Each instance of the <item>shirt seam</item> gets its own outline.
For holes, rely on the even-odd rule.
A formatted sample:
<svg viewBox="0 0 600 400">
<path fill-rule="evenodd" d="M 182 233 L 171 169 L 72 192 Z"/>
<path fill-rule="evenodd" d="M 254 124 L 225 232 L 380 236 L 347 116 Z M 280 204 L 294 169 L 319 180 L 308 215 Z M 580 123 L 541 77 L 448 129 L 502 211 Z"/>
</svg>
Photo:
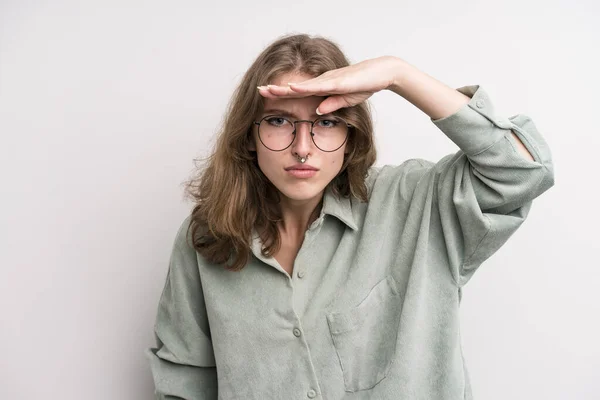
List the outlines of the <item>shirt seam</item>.
<svg viewBox="0 0 600 400">
<path fill-rule="evenodd" d="M 471 155 L 470 155 L 463 150 L 464 154 L 469 158 L 474 157 L 483 153 L 487 151 L 503 140 L 505 137 L 504 133 L 500 138 L 481 150 Z"/>
<path fill-rule="evenodd" d="M 488 236 L 492 229 L 492 225 L 489 216 L 484 213 L 482 214 L 485 218 L 487 227 L 487 230 L 475 248 L 469 256 L 465 258 L 460 268 L 459 273 L 459 282 L 455 282 L 459 288 L 465 284 L 461 282 L 463 277 L 463 272 L 466 266 L 471 263 L 471 261 L 480 248 L 482 244 Z"/>
</svg>

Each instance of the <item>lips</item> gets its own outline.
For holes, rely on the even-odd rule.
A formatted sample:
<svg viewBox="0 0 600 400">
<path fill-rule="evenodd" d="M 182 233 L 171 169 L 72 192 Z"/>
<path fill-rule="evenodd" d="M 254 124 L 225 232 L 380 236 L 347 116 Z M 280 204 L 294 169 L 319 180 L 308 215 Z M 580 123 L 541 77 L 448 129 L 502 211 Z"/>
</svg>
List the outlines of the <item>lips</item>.
<svg viewBox="0 0 600 400">
<path fill-rule="evenodd" d="M 303 164 L 296 164 L 285 168 L 286 171 L 295 170 L 307 170 L 318 171 L 318 169 L 309 165 Z"/>
</svg>

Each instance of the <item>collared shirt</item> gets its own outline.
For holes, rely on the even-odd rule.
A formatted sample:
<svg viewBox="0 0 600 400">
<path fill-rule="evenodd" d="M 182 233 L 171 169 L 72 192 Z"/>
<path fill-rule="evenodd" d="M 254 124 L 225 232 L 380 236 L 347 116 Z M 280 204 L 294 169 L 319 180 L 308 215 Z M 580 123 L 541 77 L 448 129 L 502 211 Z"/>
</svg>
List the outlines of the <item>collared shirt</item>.
<svg viewBox="0 0 600 400">
<path fill-rule="evenodd" d="M 189 400 L 214 399 L 230 400 L 349 399 L 471 399 L 469 380 L 462 354 L 459 325 L 460 291 L 476 269 L 502 245 L 524 221 L 535 198 L 555 184 L 550 150 L 530 118 L 521 114 L 508 118 L 497 115 L 487 94 L 478 84 L 457 89 L 472 99 L 451 116 L 431 121 L 460 148 L 436 163 L 414 158 L 399 165 L 372 168 L 368 177 L 369 199 L 365 204 L 354 198 L 337 198 L 329 189 L 325 192 L 321 214 L 310 226 L 295 260 L 291 277 L 274 258 L 262 256 L 260 239 L 254 235 L 251 260 L 239 273 L 208 263 L 186 240 L 189 216 L 177 232 L 155 325 L 156 347 L 145 350 L 152 367 L 157 399 L 179 398 Z M 532 162 L 520 153 L 510 129 L 515 132 L 534 158 Z"/>
</svg>

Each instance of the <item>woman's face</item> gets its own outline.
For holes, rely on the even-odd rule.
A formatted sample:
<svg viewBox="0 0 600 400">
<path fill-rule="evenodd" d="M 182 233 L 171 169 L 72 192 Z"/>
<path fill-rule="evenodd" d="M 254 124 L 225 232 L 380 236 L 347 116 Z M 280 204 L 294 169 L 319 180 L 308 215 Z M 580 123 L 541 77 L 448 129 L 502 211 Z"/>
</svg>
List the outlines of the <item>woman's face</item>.
<svg viewBox="0 0 600 400">
<path fill-rule="evenodd" d="M 347 141 L 339 150 L 331 152 L 325 152 L 316 147 L 310 135 L 310 123 L 297 123 L 294 143 L 283 151 L 273 151 L 265 147 L 258 138 L 258 126 L 254 123 L 253 128 L 254 143 L 250 145 L 249 150 L 257 151 L 258 164 L 261 170 L 279 191 L 284 196 L 291 200 L 300 201 L 310 200 L 320 195 L 329 183 L 340 171 L 343 164 Z M 316 113 L 317 106 L 327 97 L 315 96 L 299 98 L 264 98 L 264 112 L 256 117 L 256 121 L 260 121 L 265 115 L 279 115 L 277 111 L 271 110 L 283 110 L 294 115 L 288 117 L 292 122 L 296 120 L 308 120 L 313 121 L 319 117 Z M 311 76 L 300 74 L 285 74 L 269 84 L 286 86 L 288 82 L 301 82 L 312 78 Z M 298 165 L 311 166 L 317 169 L 313 176 L 304 176 L 285 169 Z M 296 156 L 306 157 L 305 163 L 301 164 Z"/>
</svg>

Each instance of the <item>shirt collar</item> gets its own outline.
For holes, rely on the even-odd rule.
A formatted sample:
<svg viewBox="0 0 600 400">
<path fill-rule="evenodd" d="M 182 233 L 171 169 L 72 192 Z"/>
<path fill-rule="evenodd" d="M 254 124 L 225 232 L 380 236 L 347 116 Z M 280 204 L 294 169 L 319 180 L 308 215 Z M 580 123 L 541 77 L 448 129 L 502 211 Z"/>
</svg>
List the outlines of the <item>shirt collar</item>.
<svg viewBox="0 0 600 400">
<path fill-rule="evenodd" d="M 325 214 L 334 216 L 344 223 L 353 230 L 358 230 L 352 211 L 352 206 L 350 198 L 340 197 L 335 195 L 328 185 L 324 193 L 323 204 L 320 215 L 319 220 L 323 220 Z M 252 229 L 251 250 L 256 257 L 266 263 L 274 267 L 283 271 L 277 262 L 271 257 L 268 258 L 263 256 L 261 251 L 262 247 L 262 243 L 258 234 L 254 228 Z"/>
<path fill-rule="evenodd" d="M 325 214 L 334 216 L 344 223 L 353 230 L 358 230 L 352 211 L 352 206 L 350 198 L 338 196 L 334 194 L 330 186 L 328 186 L 325 191 L 324 196 L 323 205 L 320 218 Z"/>
</svg>

